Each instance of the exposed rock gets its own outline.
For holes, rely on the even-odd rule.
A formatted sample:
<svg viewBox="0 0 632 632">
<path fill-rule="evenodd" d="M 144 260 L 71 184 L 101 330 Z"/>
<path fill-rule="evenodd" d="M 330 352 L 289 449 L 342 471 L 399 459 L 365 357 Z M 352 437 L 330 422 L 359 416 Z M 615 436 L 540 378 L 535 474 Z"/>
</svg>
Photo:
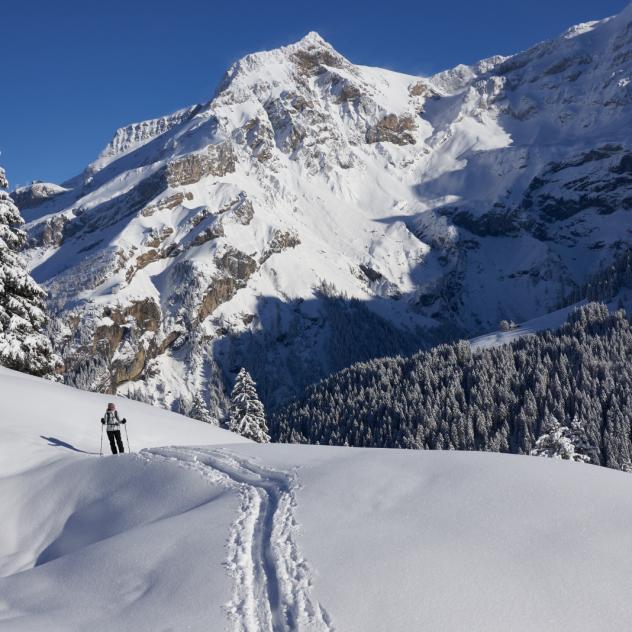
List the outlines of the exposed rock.
<svg viewBox="0 0 632 632">
<path fill-rule="evenodd" d="M 270 125 L 263 122 L 257 117 L 250 120 L 241 128 L 236 136 L 238 141 L 247 145 L 250 149 L 253 155 L 261 162 L 267 162 L 273 155 L 272 151 L 274 144 L 274 134 Z"/>
<path fill-rule="evenodd" d="M 416 141 L 412 133 L 416 128 L 413 117 L 409 115 L 399 116 L 390 113 L 374 126 L 368 128 L 366 134 L 366 142 L 370 144 L 380 142 L 390 142 L 399 145 L 415 144 Z"/>
<path fill-rule="evenodd" d="M 196 236 L 190 246 L 198 246 L 215 239 L 225 236 L 225 233 L 223 225 L 221 221 L 217 220 L 209 227 L 202 231 Z"/>
<path fill-rule="evenodd" d="M 122 341 L 124 333 L 124 328 L 120 325 L 116 323 L 101 325 L 97 327 L 94 333 L 92 352 L 99 352 L 106 357 L 110 359 Z"/>
<path fill-rule="evenodd" d="M 362 92 L 359 87 L 348 79 L 341 77 L 335 77 L 332 81 L 331 87 L 333 92 L 337 92 L 338 95 L 336 101 L 339 103 L 343 103 L 356 100 L 362 96 Z"/>
<path fill-rule="evenodd" d="M 301 72 L 308 74 L 318 74 L 326 71 L 325 66 L 336 68 L 343 67 L 344 63 L 342 58 L 324 47 L 317 46 L 313 46 L 307 49 L 297 51 L 292 57 L 292 59 Z"/>
<path fill-rule="evenodd" d="M 168 226 L 164 226 L 159 230 L 153 229 L 145 240 L 145 245 L 151 248 L 156 248 L 160 246 L 163 241 L 173 234 L 174 229 Z"/>
<path fill-rule="evenodd" d="M 209 145 L 205 151 L 195 154 L 191 154 L 170 163 L 166 166 L 166 180 L 169 186 L 173 187 L 194 184 L 204 177 L 210 175 L 218 177 L 234 172 L 236 159 L 230 142 L 225 142 Z"/>
<path fill-rule="evenodd" d="M 229 249 L 224 255 L 215 259 L 215 263 L 223 274 L 213 279 L 204 293 L 197 315 L 197 319 L 200 323 L 211 314 L 222 304 L 230 300 L 240 288 L 244 287 L 247 281 L 257 269 L 257 262 L 251 257 L 236 249 Z"/>
<path fill-rule="evenodd" d="M 611 168 L 611 172 L 617 174 L 632 174 L 632 154 L 628 153 L 624 154 L 617 165 Z"/>
<path fill-rule="evenodd" d="M 237 290 L 237 286 L 235 279 L 226 276 L 217 278 L 212 280 L 203 296 L 201 304 L 198 311 L 197 320 L 201 323 L 222 304 L 231 299 Z"/>
<path fill-rule="evenodd" d="M 161 117 L 154 119 L 132 124 L 117 130 L 114 136 L 108 145 L 102 153 L 100 157 L 113 157 L 119 155 L 128 151 L 132 148 L 145 143 L 154 138 L 191 119 L 199 110 L 200 106 L 196 105 L 176 112 L 170 115 Z"/>
<path fill-rule="evenodd" d="M 157 355 L 161 355 L 163 353 L 174 344 L 177 339 L 181 336 L 182 331 L 173 331 L 168 334 L 164 338 L 157 348 Z"/>
<path fill-rule="evenodd" d="M 64 228 L 64 240 L 75 236 L 81 233 L 87 234 L 100 231 L 119 222 L 125 218 L 135 215 L 152 200 L 166 189 L 163 173 L 159 170 L 141 181 L 128 191 L 86 210 L 81 207 L 74 209 L 75 219 L 67 222 Z"/>
<path fill-rule="evenodd" d="M 521 227 L 521 220 L 519 214 L 515 211 L 508 210 L 504 208 L 495 208 L 478 216 L 468 211 L 458 210 L 452 214 L 452 220 L 456 226 L 463 228 L 480 237 L 496 237 L 517 235 L 520 231 Z"/>
<path fill-rule="evenodd" d="M 151 216 L 157 212 L 167 209 L 168 210 L 173 210 L 182 204 L 186 198 L 190 202 L 193 198 L 193 194 L 190 192 L 178 192 L 161 200 L 155 204 L 149 205 L 140 212 L 144 216 Z"/>
<path fill-rule="evenodd" d="M 259 263 L 262 264 L 274 254 L 279 253 L 289 248 L 293 248 L 301 244 L 301 242 L 297 232 L 292 230 L 288 231 L 277 230 L 275 230 L 267 248 L 259 259 Z"/>
<path fill-rule="evenodd" d="M 156 249 L 152 249 L 138 256 L 135 261 L 135 265 L 126 271 L 126 281 L 130 283 L 137 271 L 162 258 L 161 252 Z"/>
<path fill-rule="evenodd" d="M 601 146 L 562 162 L 551 162 L 540 174 L 533 178 L 523 197 L 522 209 L 539 212 L 545 222 L 556 222 L 566 220 L 582 212 L 593 210 L 602 215 L 608 215 L 620 210 L 632 210 L 632 154 L 628 153 L 619 145 L 610 144 Z"/>
<path fill-rule="evenodd" d="M 46 201 L 67 191 L 67 189 L 52 183 L 38 182 L 34 182 L 29 185 L 17 189 L 10 195 L 18 207 L 22 210 L 33 208 Z"/>
<path fill-rule="evenodd" d="M 92 352 L 99 354 L 109 362 L 112 393 L 123 382 L 139 379 L 148 361 L 165 352 L 179 336 L 179 332 L 173 331 L 161 340 L 157 339 L 162 317 L 160 307 L 150 298 L 126 306 L 113 309 L 106 308 L 104 311 L 105 323 L 97 327 L 93 335 Z"/>
<path fill-rule="evenodd" d="M 136 351 L 129 358 L 115 359 L 111 364 L 110 370 L 111 370 L 113 385 L 115 388 L 125 382 L 137 380 L 141 375 L 147 360 L 147 353 L 143 346 L 139 346 Z"/>
<path fill-rule="evenodd" d="M 213 214 L 213 211 L 208 207 L 204 207 L 199 211 L 190 219 L 188 223 L 190 224 L 192 228 L 199 224 L 205 219 Z M 218 213 L 222 211 L 220 210 Z"/>
<path fill-rule="evenodd" d="M 237 280 L 245 283 L 257 269 L 257 262 L 250 256 L 234 248 L 230 248 L 221 257 L 214 259 L 218 268 L 224 271 Z"/>
<path fill-rule="evenodd" d="M 232 215 L 241 225 L 249 225 L 254 216 L 254 209 L 251 201 L 244 196 L 232 209 Z"/>
<path fill-rule="evenodd" d="M 409 95 L 412 97 L 439 98 L 440 94 L 433 88 L 427 84 L 421 81 L 420 81 L 409 86 Z"/>
<path fill-rule="evenodd" d="M 246 225 L 250 224 L 254 216 L 254 208 L 246 193 L 242 191 L 237 196 L 221 206 L 216 212 L 217 215 L 227 214 L 241 224 Z M 204 207 L 192 218 L 188 221 L 193 228 L 209 217 L 215 214 L 209 207 Z"/>
<path fill-rule="evenodd" d="M 550 76 L 562 73 L 571 67 L 577 65 L 585 65 L 592 62 L 592 58 L 587 55 L 581 55 L 574 58 L 564 58 L 558 61 L 543 72 L 544 76 Z"/>
<path fill-rule="evenodd" d="M 265 104 L 265 109 L 273 129 L 277 147 L 286 153 L 291 153 L 297 150 L 307 135 L 307 131 L 303 127 L 299 125 L 292 112 L 292 110 L 302 111 L 303 108 L 308 107 L 308 103 L 301 97 L 295 98 L 299 95 L 285 94 L 283 99 L 281 98 L 273 99 Z"/>
<path fill-rule="evenodd" d="M 104 310 L 104 315 L 108 316 L 114 323 L 122 325 L 127 323 L 131 320 L 143 331 L 149 331 L 156 332 L 160 329 L 161 315 L 161 309 L 153 299 L 148 298 L 143 300 L 134 302 L 122 309 L 108 309 Z"/>
<path fill-rule="evenodd" d="M 127 283 L 131 282 L 136 273 L 150 264 L 157 261 L 171 257 L 176 256 L 181 250 L 178 244 L 172 244 L 163 249 L 151 249 L 143 253 L 136 258 L 132 267 L 127 270 L 126 275 L 126 279 Z"/>
<path fill-rule="evenodd" d="M 64 239 L 64 228 L 69 220 L 65 215 L 56 215 L 49 218 L 38 226 L 36 230 L 31 232 L 29 244 L 36 247 L 57 247 L 61 245 Z M 95 242 L 95 245 L 100 242 Z"/>
</svg>

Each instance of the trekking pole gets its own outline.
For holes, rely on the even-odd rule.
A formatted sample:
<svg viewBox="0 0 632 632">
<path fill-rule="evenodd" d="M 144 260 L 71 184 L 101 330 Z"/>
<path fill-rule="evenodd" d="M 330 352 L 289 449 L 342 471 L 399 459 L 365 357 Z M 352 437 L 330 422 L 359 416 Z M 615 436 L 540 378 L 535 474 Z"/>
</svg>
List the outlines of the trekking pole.
<svg viewBox="0 0 632 632">
<path fill-rule="evenodd" d="M 127 431 L 127 427 L 126 424 L 123 424 L 125 429 L 126 439 L 127 441 L 128 453 L 131 452 L 129 444 L 129 440 Z"/>
<path fill-rule="evenodd" d="M 101 437 L 100 452 L 100 456 L 104 455 L 103 454 L 102 450 L 103 440 L 103 423 L 102 426 Z"/>
</svg>

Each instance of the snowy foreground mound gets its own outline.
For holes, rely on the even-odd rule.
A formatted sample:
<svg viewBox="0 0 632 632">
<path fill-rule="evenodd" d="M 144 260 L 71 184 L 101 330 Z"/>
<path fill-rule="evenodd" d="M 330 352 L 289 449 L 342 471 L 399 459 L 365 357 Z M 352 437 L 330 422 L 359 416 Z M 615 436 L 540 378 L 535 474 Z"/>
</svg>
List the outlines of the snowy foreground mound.
<svg viewBox="0 0 632 632">
<path fill-rule="evenodd" d="M 128 419 L 132 448 L 174 443 L 207 444 L 196 448 L 152 448 L 139 454 L 98 458 L 99 418 L 107 398 L 72 390 L 4 370 L 0 372 L 1 419 L 0 501 L 3 511 L 0 533 L 0 630 L 22 631 L 57 630 L 326 630 L 584 630 L 627 629 L 631 619 L 632 563 L 632 477 L 619 472 L 578 464 L 495 454 L 370 450 L 313 446 L 253 445 L 224 431 L 131 402 L 118 403 Z"/>
</svg>

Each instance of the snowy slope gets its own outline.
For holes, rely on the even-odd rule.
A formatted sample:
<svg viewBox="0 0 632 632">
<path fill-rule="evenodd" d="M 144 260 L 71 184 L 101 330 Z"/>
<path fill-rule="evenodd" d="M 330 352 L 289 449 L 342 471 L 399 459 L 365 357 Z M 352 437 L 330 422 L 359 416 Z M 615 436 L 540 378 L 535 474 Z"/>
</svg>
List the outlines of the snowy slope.
<svg viewBox="0 0 632 632">
<path fill-rule="evenodd" d="M 424 78 L 355 65 L 314 32 L 291 46 L 249 55 L 232 65 L 210 102 L 117 130 L 112 142 L 84 172 L 60 188 L 39 184 L 37 191 L 21 190 L 32 244 L 28 254 L 34 276 L 50 290 L 51 306 L 60 317 L 53 333 L 72 382 L 85 389 L 114 390 L 199 417 L 222 416 L 226 391 L 241 365 L 253 372 L 267 404 L 278 404 L 329 372 L 367 357 L 411 351 L 429 342 L 493 331 L 501 319 L 526 321 L 552 312 L 595 273 L 627 253 L 632 222 L 632 142 L 629 137 L 632 102 L 632 5 L 616 17 L 574 27 L 560 37 L 510 57 L 496 57 Z"/>
<path fill-rule="evenodd" d="M 47 402 L 66 411 L 78 406 L 87 418 L 101 398 L 2 373 L 3 402 L 12 414 L 2 417 L 3 448 L 23 461 L 19 476 L 12 464 L 0 478 L 0 501 L 4 509 L 0 530 L 0 631 L 121 630 L 371 631 L 423 629 L 501 631 L 626 629 L 632 613 L 630 604 L 632 549 L 632 478 L 627 474 L 581 464 L 495 454 L 374 450 L 304 446 L 237 444 L 179 448 L 156 448 L 132 455 L 102 458 L 42 442 L 44 450 L 34 449 L 28 435 L 54 427 L 70 443 L 91 452 L 95 441 L 77 425 L 51 422 Z M 142 414 L 142 407 L 128 405 L 137 448 L 153 421 Z M 185 438 L 213 443 L 234 437 L 203 425 L 206 437 L 196 437 L 193 429 Z M 173 425 L 181 433 L 181 422 L 171 424 L 167 413 L 158 413 L 166 440 Z M 21 401 L 21 430 L 10 420 L 19 407 Z"/>
<path fill-rule="evenodd" d="M 0 399 L 2 403 L 2 431 L 8 440 L 0 443 L 0 476 L 14 475 L 35 465 L 44 465 L 70 456 L 99 454 L 101 426 L 100 420 L 110 400 L 116 402 L 121 417 L 129 420 L 129 437 L 132 450 L 175 443 L 210 444 L 245 442 L 243 438 L 225 430 L 156 408 L 121 398 L 84 392 L 0 367 Z M 106 445 L 106 438 L 102 450 L 107 454 Z"/>
<path fill-rule="evenodd" d="M 559 329 L 567 320 L 571 313 L 587 301 L 582 301 L 516 325 L 507 331 L 498 330 L 474 338 L 469 341 L 473 350 L 479 350 L 510 343 L 519 338 L 533 335 L 541 331 Z M 625 310 L 628 314 L 632 313 L 632 290 L 625 288 L 617 293 L 611 300 L 604 301 L 611 312 L 621 309 Z"/>
<path fill-rule="evenodd" d="M 57 488 L 71 511 L 73 503 L 85 503 L 85 495 L 98 494 L 108 496 L 113 489 L 123 487 L 135 471 L 127 467 L 119 470 L 120 462 L 127 463 L 128 456 L 115 463 L 96 462 L 101 448 L 101 418 L 111 397 L 83 392 L 0 367 L 0 397 L 3 402 L 1 428 L 3 440 L 0 444 L 0 486 L 3 491 L 5 529 L 0 540 L 0 573 L 14 572 L 33 565 L 46 539 L 57 537 L 69 515 L 55 509 L 58 499 L 51 491 Z M 129 439 L 131 450 L 170 444 L 175 442 L 213 444 L 246 442 L 243 438 L 220 428 L 135 402 L 117 398 L 116 402 L 121 415 L 128 419 Z M 103 454 L 110 454 L 107 437 L 103 434 Z M 100 480 L 104 475 L 113 483 L 111 489 Z M 20 544 L 33 538 L 35 548 Z M 75 485 L 84 479 L 84 487 Z"/>
</svg>

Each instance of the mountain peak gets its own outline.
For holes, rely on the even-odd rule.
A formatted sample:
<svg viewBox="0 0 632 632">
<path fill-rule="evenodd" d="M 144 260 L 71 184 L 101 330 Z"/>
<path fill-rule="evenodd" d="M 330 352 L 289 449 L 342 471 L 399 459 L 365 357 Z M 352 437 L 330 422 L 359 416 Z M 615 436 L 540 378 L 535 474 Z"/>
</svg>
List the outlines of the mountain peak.
<svg viewBox="0 0 632 632">
<path fill-rule="evenodd" d="M 350 63 L 315 31 L 311 31 L 294 43 L 269 50 L 249 54 L 234 63 L 227 71 L 215 94 L 216 97 L 230 86 L 234 86 L 235 82 L 244 84 L 251 88 L 253 84 L 265 82 L 272 83 L 279 83 L 284 74 L 286 80 L 291 80 L 292 70 L 299 66 L 303 72 L 311 72 L 318 68 L 327 67 L 343 67 Z"/>
<path fill-rule="evenodd" d="M 329 45 L 322 37 L 318 32 L 314 31 L 310 31 L 302 38 L 295 43 L 298 45 L 313 45 L 311 44 L 320 45 Z"/>
<path fill-rule="evenodd" d="M 291 46 L 294 48 L 303 48 L 324 47 L 329 49 L 334 50 L 333 46 L 322 37 L 318 32 L 314 31 L 310 31 L 302 38 L 296 42 Z"/>
</svg>

